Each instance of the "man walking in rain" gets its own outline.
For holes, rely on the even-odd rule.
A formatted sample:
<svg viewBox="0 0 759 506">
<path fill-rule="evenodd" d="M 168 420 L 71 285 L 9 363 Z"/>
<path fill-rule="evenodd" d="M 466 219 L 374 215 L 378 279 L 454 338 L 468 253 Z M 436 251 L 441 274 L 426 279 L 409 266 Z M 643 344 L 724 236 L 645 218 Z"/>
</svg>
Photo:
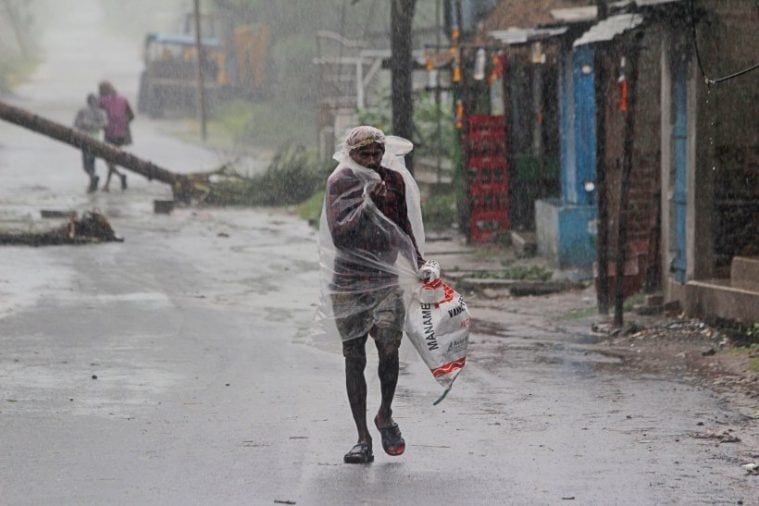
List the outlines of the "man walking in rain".
<svg viewBox="0 0 759 506">
<path fill-rule="evenodd" d="M 366 363 L 366 343 L 369 335 L 374 340 L 379 356 L 378 371 L 382 401 L 373 422 L 380 434 L 383 448 L 388 455 L 397 456 L 405 452 L 405 442 L 392 415 L 392 405 L 399 373 L 399 350 L 404 326 L 406 301 L 411 289 L 420 277 L 428 276 L 431 265 L 425 262 L 422 255 L 424 237 L 417 185 L 403 164 L 403 155 L 413 148 L 410 142 L 400 138 L 386 137 L 381 130 L 367 126 L 359 126 L 349 131 L 341 151 L 335 156 L 339 163 L 327 181 L 320 233 L 320 249 L 323 290 L 330 305 L 325 311 L 342 341 L 347 392 L 351 410 L 358 434 L 357 442 L 344 457 L 345 463 L 368 463 L 374 460 L 372 440 L 366 421 L 367 386 L 364 374 Z"/>
</svg>

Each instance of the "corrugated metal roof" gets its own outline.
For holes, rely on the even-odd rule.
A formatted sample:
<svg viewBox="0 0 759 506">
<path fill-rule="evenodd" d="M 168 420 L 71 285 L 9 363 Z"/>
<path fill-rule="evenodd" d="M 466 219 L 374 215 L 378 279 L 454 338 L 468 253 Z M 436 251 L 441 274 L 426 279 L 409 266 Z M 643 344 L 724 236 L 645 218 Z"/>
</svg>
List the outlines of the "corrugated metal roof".
<svg viewBox="0 0 759 506">
<path fill-rule="evenodd" d="M 612 40 L 617 36 L 642 24 L 644 20 L 642 15 L 635 13 L 629 14 L 621 14 L 609 17 L 601 21 L 592 27 L 573 43 L 573 47 Z"/>
<path fill-rule="evenodd" d="M 586 6 L 584 7 L 554 9 L 550 11 L 553 18 L 561 22 L 572 23 L 585 22 L 595 20 L 597 16 L 597 6 Z"/>
<path fill-rule="evenodd" d="M 533 41 L 541 40 L 563 34 L 569 29 L 565 27 L 545 28 L 524 29 L 518 28 L 511 28 L 504 30 L 489 31 L 488 35 L 492 38 L 497 40 L 507 45 L 513 45 L 522 44 Z"/>
</svg>

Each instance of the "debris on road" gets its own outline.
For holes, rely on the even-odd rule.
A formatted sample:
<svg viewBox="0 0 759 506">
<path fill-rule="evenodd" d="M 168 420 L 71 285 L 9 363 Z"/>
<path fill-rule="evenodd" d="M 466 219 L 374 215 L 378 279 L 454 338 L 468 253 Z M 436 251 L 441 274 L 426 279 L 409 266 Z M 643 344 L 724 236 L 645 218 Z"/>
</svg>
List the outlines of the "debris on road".
<svg viewBox="0 0 759 506">
<path fill-rule="evenodd" d="M 741 467 L 743 467 L 749 475 L 759 475 L 759 464 L 758 464 L 754 462 L 752 463 L 745 464 Z"/>
<path fill-rule="evenodd" d="M 97 211 L 85 212 L 81 219 L 77 219 L 77 213 L 73 212 L 68 214 L 68 222 L 64 225 L 45 232 L 28 232 L 0 231 L 0 245 L 26 245 L 35 246 L 58 245 L 74 245 L 104 242 L 123 242 L 123 238 L 117 237 L 106 217 Z"/>
<path fill-rule="evenodd" d="M 733 433 L 732 429 L 728 429 L 720 432 L 718 431 L 708 431 L 705 433 L 695 433 L 691 436 L 698 439 L 711 439 L 718 440 L 719 443 L 734 443 L 741 442 L 741 439 Z"/>
<path fill-rule="evenodd" d="M 44 209 L 40 211 L 41 218 L 68 218 L 75 213 L 74 211 L 52 210 L 48 210 Z"/>
<path fill-rule="evenodd" d="M 711 325 L 698 319 L 642 318 L 642 323 L 621 331 L 603 323 L 594 323 L 590 326 L 594 332 L 606 335 L 605 344 L 622 353 L 627 366 L 639 368 L 648 371 L 670 371 L 709 386 L 717 391 L 726 392 L 744 397 L 745 413 L 753 418 L 759 416 L 755 400 L 759 398 L 759 374 L 756 357 L 751 356 L 754 351 L 759 350 L 759 344 L 746 328 L 731 329 L 725 322 Z"/>
<path fill-rule="evenodd" d="M 173 211 L 175 203 L 173 200 L 154 200 L 154 213 L 159 214 L 169 214 Z"/>
</svg>

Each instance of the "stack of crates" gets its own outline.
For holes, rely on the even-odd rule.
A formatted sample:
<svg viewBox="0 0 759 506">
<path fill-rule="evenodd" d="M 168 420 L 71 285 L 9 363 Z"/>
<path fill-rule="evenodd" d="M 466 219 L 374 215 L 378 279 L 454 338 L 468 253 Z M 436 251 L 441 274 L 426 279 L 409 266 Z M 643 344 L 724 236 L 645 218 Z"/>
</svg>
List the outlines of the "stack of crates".
<svg viewBox="0 0 759 506">
<path fill-rule="evenodd" d="M 508 231 L 510 227 L 509 212 L 509 184 L 506 151 L 506 136 L 504 116 L 482 115 L 471 115 L 467 117 L 464 135 L 464 156 L 465 178 L 469 208 L 469 241 L 474 242 L 486 242 L 498 235 Z"/>
</svg>

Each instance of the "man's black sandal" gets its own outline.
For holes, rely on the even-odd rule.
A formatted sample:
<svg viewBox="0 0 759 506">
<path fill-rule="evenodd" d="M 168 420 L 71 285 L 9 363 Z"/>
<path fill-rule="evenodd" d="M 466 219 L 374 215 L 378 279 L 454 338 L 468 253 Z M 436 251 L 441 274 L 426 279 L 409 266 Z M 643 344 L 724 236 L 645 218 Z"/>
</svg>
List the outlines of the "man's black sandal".
<svg viewBox="0 0 759 506">
<path fill-rule="evenodd" d="M 374 456 L 368 444 L 361 442 L 363 443 L 358 443 L 352 447 L 350 451 L 344 455 L 344 463 L 357 464 L 370 463 L 374 461 Z"/>
<path fill-rule="evenodd" d="M 375 424 L 381 435 L 382 445 L 385 452 L 389 455 L 394 456 L 398 456 L 404 453 L 405 449 L 405 441 L 402 436 L 399 426 L 395 422 L 391 425 L 386 427 L 380 427 L 377 418 L 375 418 Z"/>
</svg>

